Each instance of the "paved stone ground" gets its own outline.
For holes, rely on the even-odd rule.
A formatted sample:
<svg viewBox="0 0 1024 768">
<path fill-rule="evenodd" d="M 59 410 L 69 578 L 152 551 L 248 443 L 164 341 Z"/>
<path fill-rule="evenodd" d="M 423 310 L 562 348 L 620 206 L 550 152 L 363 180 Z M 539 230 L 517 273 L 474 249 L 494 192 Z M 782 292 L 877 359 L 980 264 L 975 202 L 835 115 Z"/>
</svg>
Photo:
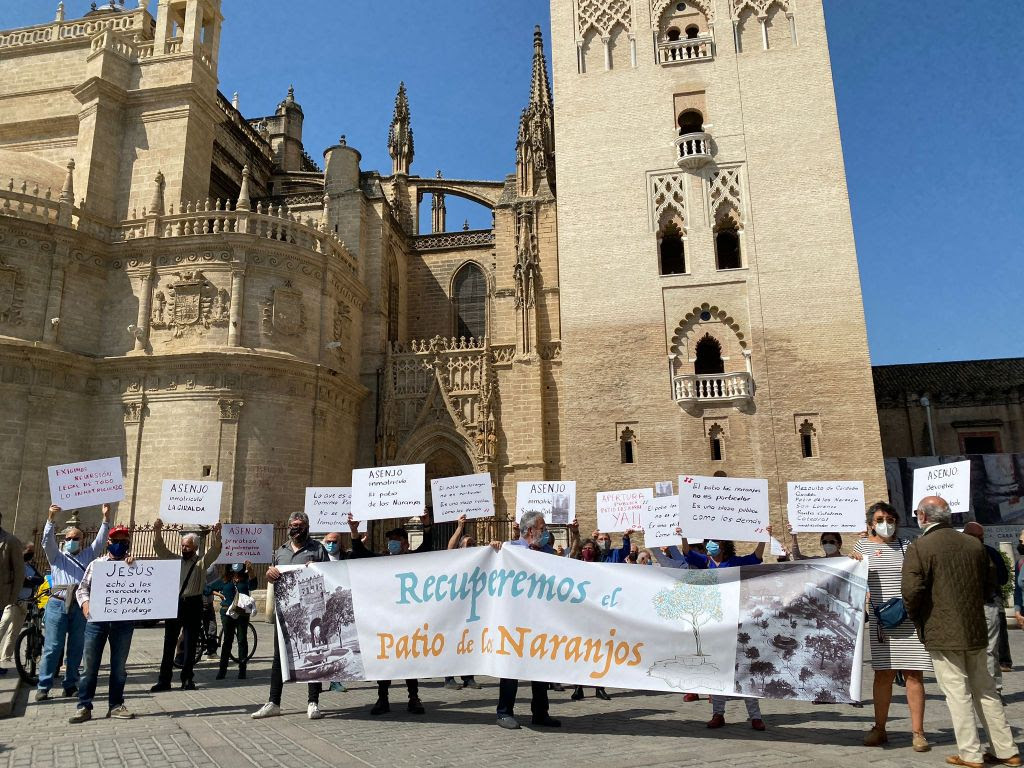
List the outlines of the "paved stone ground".
<svg viewBox="0 0 1024 768">
<path fill-rule="evenodd" d="M 269 683 L 270 626 L 259 621 L 259 647 L 247 681 L 214 682 L 215 662 L 206 659 L 197 669 L 198 691 L 150 695 L 147 688 L 155 682 L 162 628 L 137 630 L 129 661 L 128 706 L 139 716 L 133 721 L 96 720 L 76 727 L 66 723 L 76 704 L 64 698 L 35 704 L 24 689 L 12 717 L 0 721 L 0 767 L 25 768 L 116 766 L 216 766 L 274 768 L 278 766 L 536 766 L 565 763 L 606 766 L 667 766 L 698 762 L 706 768 L 725 765 L 778 766 L 939 766 L 954 749 L 949 715 L 934 679 L 927 680 L 926 730 L 936 748 L 924 755 L 910 750 L 908 713 L 902 689 L 897 688 L 889 728 L 891 744 L 883 749 L 865 749 L 859 742 L 871 722 L 871 708 L 768 701 L 762 704 L 769 731 L 757 734 L 747 727 L 741 702 L 729 703 L 727 727 L 713 732 L 704 727 L 710 711 L 709 702 L 685 703 L 680 695 L 615 690 L 609 703 L 594 698 L 590 688 L 583 702 L 571 702 L 569 694 L 552 692 L 552 714 L 564 721 L 561 729 L 502 730 L 494 725 L 497 682 L 486 678 L 483 691 L 447 691 L 437 679 L 420 687 L 427 710 L 425 717 L 406 714 L 402 685 L 392 687 L 393 714 L 378 719 L 367 714 L 375 698 L 375 684 L 361 682 L 345 693 L 324 693 L 321 699 L 326 719 L 310 722 L 305 715 L 305 686 L 286 683 L 283 717 L 254 722 L 247 715 L 266 700 Z M 1011 723 L 1016 724 L 1024 712 L 1024 672 L 1006 674 L 1005 691 Z M 1024 631 L 1010 632 L 1014 658 L 1024 664 Z M 524 724 L 529 722 L 528 685 L 517 709 Z M 105 702 L 98 699 L 96 713 L 105 713 Z M 100 694 L 105 697 L 106 681 L 101 674 Z M 866 667 L 865 681 L 869 690 L 871 673 Z"/>
</svg>

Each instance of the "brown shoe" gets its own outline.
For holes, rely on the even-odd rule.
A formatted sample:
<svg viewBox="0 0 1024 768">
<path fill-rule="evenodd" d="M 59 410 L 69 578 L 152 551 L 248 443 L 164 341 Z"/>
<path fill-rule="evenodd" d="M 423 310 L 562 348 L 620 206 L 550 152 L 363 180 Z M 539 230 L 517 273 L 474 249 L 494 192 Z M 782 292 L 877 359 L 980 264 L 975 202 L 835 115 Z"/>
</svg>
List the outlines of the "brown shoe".
<svg viewBox="0 0 1024 768">
<path fill-rule="evenodd" d="M 926 752 L 930 751 L 931 747 L 924 734 L 916 732 L 912 734 L 912 747 L 915 752 Z"/>
<path fill-rule="evenodd" d="M 986 764 L 1011 766 L 1015 768 L 1024 765 L 1024 762 L 1018 754 L 1007 758 L 997 758 L 994 754 L 986 752 L 983 756 L 983 760 Z"/>
<path fill-rule="evenodd" d="M 951 765 L 960 766 L 964 768 L 984 768 L 984 762 L 973 762 L 964 760 L 958 755 L 951 755 L 946 757 L 945 762 Z"/>
<path fill-rule="evenodd" d="M 726 723 L 725 722 L 724 715 L 715 713 L 711 719 L 707 723 L 707 727 L 711 729 L 715 729 L 723 727 Z"/>
<path fill-rule="evenodd" d="M 874 747 L 878 747 L 888 742 L 887 734 L 884 728 L 874 725 L 865 736 L 863 742 L 864 746 Z"/>
</svg>

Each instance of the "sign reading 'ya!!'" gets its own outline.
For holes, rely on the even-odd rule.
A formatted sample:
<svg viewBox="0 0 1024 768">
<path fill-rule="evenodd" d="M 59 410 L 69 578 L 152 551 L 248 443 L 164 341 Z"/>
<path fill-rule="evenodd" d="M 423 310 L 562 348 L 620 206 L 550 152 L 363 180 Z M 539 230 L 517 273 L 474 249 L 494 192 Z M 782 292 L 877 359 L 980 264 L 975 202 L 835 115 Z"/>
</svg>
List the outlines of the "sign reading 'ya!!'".
<svg viewBox="0 0 1024 768">
<path fill-rule="evenodd" d="M 622 532 L 642 529 L 642 517 L 653 495 L 652 488 L 640 488 L 629 490 L 619 491 L 599 492 L 596 499 L 597 515 L 597 529 L 603 532 Z"/>
<path fill-rule="evenodd" d="M 356 469 L 352 473 L 352 514 L 358 521 L 397 518 L 406 518 L 425 514 L 425 464 Z"/>
<path fill-rule="evenodd" d="M 802 563 L 696 570 L 602 566 L 506 545 L 499 553 L 487 547 L 287 567 L 275 585 L 277 627 L 284 677 L 299 681 L 370 680 L 480 674 L 513 679 L 556 680 L 583 685 L 782 698 L 820 699 L 827 690 L 830 702 L 859 700 L 867 563 L 843 557 Z"/>
</svg>

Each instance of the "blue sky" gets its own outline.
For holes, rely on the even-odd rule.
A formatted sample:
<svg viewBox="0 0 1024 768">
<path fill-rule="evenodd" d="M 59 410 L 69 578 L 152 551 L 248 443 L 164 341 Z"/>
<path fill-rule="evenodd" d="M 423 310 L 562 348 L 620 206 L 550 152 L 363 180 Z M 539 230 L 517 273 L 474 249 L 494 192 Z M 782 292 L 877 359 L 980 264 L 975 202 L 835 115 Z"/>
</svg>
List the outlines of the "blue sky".
<svg viewBox="0 0 1024 768">
<path fill-rule="evenodd" d="M 1023 304 L 1021 227 L 1024 184 L 1021 131 L 1024 120 L 1018 23 L 1009 22 L 1002 4 L 935 0 L 927 4 L 881 0 L 825 0 L 833 67 L 873 363 L 878 364 L 1024 355 L 1024 335 L 1007 326 L 1014 307 Z M 528 96 L 533 24 L 549 29 L 548 0 L 456 0 L 386 3 L 369 0 L 226 0 L 220 64 L 221 89 L 229 96 L 237 89 L 245 116 L 270 114 L 293 82 L 306 116 L 304 142 L 314 159 L 342 133 L 362 152 L 364 169 L 391 170 L 385 142 L 398 81 L 408 85 L 416 146 L 415 173 L 499 179 L 512 170 L 518 115 Z M 51 20 L 56 1 L 2 2 L 0 29 Z M 488 226 L 489 214 L 475 205 L 448 198 L 449 230 L 468 217 L 472 226 Z M 69 18 L 89 10 L 87 0 L 65 0 Z"/>
</svg>

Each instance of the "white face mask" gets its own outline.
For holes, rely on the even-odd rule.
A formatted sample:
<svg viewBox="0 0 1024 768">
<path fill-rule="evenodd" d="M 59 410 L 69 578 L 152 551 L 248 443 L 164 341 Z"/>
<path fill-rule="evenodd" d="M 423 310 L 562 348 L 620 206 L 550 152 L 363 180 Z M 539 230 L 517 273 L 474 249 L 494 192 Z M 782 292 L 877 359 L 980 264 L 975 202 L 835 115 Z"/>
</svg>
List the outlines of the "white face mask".
<svg viewBox="0 0 1024 768">
<path fill-rule="evenodd" d="M 839 548 L 833 543 L 827 543 L 823 545 L 823 551 L 828 555 L 832 555 L 838 552 Z"/>
<path fill-rule="evenodd" d="M 885 538 L 892 536 L 895 531 L 895 525 L 886 522 L 875 525 L 875 531 L 878 536 Z"/>
</svg>

